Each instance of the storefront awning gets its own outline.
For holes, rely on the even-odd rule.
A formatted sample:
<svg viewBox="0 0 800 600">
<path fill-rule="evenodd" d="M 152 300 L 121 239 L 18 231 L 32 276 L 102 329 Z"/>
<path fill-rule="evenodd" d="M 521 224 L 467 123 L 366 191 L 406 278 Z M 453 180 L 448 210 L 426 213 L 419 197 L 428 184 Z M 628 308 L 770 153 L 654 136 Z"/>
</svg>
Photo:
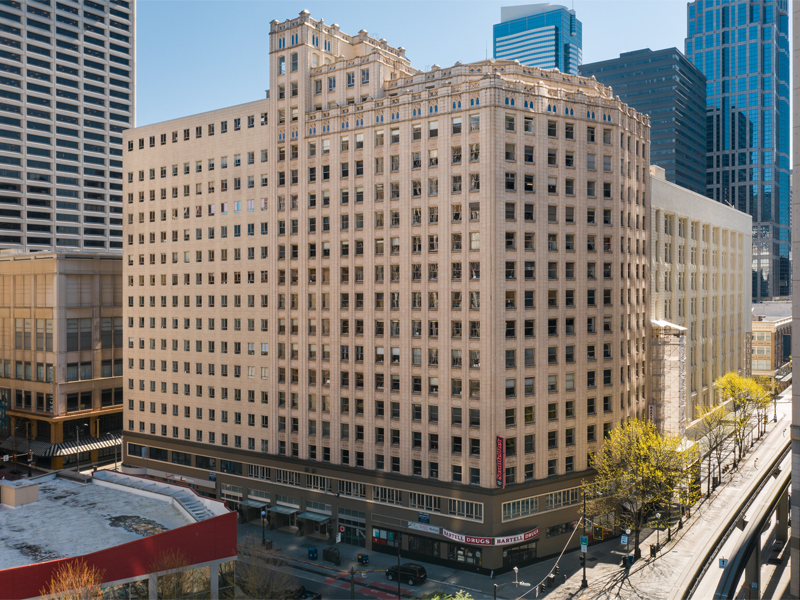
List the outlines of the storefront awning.
<svg viewBox="0 0 800 600">
<path fill-rule="evenodd" d="M 291 508 L 279 505 L 268 507 L 268 511 L 271 512 L 282 514 L 290 515 L 298 512 L 298 508 Z"/>
<path fill-rule="evenodd" d="M 110 447 L 117 445 L 121 445 L 121 433 L 115 432 L 106 434 L 98 438 L 90 438 L 80 439 L 79 443 L 74 440 L 52 445 L 42 456 L 65 456 Z"/>
<path fill-rule="evenodd" d="M 318 522 L 324 522 L 330 520 L 330 515 L 326 515 L 318 513 L 306 511 L 297 515 L 297 518 L 310 520 Z"/>
<path fill-rule="evenodd" d="M 0 446 L 4 450 L 8 450 L 10 454 L 15 454 L 19 455 L 28 453 L 29 448 L 34 455 L 39 457 L 50 456 L 47 452 L 54 446 L 48 442 L 33 440 L 29 442 L 26 438 L 18 436 L 11 436 L 4 441 Z"/>
<path fill-rule="evenodd" d="M 239 502 L 240 506 L 245 506 L 255 508 L 262 508 L 268 506 L 269 502 L 255 499 L 248 498 Z"/>
</svg>

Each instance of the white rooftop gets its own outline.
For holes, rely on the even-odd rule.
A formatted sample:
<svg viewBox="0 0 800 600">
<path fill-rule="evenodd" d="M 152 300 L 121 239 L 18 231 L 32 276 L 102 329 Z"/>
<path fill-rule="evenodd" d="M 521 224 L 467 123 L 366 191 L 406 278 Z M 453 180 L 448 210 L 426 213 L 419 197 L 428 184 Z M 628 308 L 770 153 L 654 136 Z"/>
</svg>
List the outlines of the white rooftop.
<svg viewBox="0 0 800 600">
<path fill-rule="evenodd" d="M 82 484 L 51 476 L 39 479 L 39 501 L 15 508 L 0 505 L 0 570 L 67 557 L 82 555 L 122 544 L 164 531 L 178 528 L 195 522 L 168 495 L 161 499 L 129 492 L 119 487 L 110 487 L 93 484 Z"/>
</svg>

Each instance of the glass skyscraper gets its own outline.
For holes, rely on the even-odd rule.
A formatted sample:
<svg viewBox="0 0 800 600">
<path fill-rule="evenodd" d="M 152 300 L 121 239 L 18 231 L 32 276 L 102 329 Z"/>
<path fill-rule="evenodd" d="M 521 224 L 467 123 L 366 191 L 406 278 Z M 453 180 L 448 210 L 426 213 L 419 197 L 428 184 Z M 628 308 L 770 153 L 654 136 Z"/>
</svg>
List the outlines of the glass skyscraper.
<svg viewBox="0 0 800 600">
<path fill-rule="evenodd" d="M 624 53 L 617 58 L 599 62 L 581 65 L 579 71 L 582 76 L 589 77 L 594 76 L 600 83 L 612 87 L 615 95 L 638 111 L 650 115 L 651 164 L 664 168 L 666 180 L 701 194 L 705 194 L 705 104 L 706 80 L 702 73 L 675 47 L 656 51 L 645 49 Z"/>
<path fill-rule="evenodd" d="M 542 4 L 501 7 L 501 22 L 493 26 L 493 36 L 494 58 L 505 60 L 517 60 L 523 65 L 551 69 L 556 68 L 565 73 L 578 74 L 578 67 L 582 61 L 582 24 L 576 17 L 575 11 L 562 6 L 546 3 Z"/>
<path fill-rule="evenodd" d="M 688 33 L 685 43 L 686 54 L 707 79 L 706 126 L 706 195 L 750 214 L 753 218 L 753 300 L 789 295 L 791 291 L 790 244 L 790 180 L 789 29 L 788 0 L 697 0 L 688 4 Z"/>
<path fill-rule="evenodd" d="M 135 63 L 135 0 L 6 0 L 0 7 L 0 208 L 0 247 L 32 251 L 57 251 L 122 252 L 122 207 L 123 201 L 122 132 L 134 125 Z"/>
</svg>

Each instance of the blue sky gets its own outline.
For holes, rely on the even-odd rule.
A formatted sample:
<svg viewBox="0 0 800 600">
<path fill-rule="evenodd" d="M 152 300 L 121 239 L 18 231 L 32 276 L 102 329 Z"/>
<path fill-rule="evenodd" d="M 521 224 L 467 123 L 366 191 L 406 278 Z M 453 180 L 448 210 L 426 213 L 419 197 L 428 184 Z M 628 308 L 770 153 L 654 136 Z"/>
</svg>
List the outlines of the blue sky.
<svg viewBox="0 0 800 600">
<path fill-rule="evenodd" d="M 372 37 L 386 39 L 391 46 L 403 46 L 414 68 L 425 69 L 436 63 L 445 67 L 457 62 L 472 62 L 491 55 L 492 25 L 500 20 L 500 6 L 528 3 L 516 0 L 496 1 L 400 1 L 374 0 L 365 2 L 226 0 L 138 0 L 137 8 L 137 125 L 144 125 L 262 98 L 268 87 L 268 42 L 269 22 L 274 19 L 282 21 L 296 16 L 306 8 L 313 18 L 339 24 L 343 31 L 352 35 L 365 28 Z M 682 50 L 686 31 L 686 0 L 574 0 L 574 7 L 583 25 L 583 56 L 586 63 L 616 57 L 621 53 L 646 47 L 653 49 L 676 47 Z M 572 0 L 562 2 L 572 8 Z"/>
</svg>

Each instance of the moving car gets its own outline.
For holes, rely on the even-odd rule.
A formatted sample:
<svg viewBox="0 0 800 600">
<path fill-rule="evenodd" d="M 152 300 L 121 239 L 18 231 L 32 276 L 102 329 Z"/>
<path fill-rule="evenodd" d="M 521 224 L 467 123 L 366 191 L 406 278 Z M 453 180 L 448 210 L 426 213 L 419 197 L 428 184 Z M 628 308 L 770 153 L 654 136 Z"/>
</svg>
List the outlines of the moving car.
<svg viewBox="0 0 800 600">
<path fill-rule="evenodd" d="M 389 581 L 400 579 L 400 581 L 412 586 L 424 583 L 427 578 L 427 574 L 425 568 L 419 564 L 411 563 L 406 563 L 399 566 L 395 566 L 389 567 L 386 571 L 386 576 Z"/>
</svg>

